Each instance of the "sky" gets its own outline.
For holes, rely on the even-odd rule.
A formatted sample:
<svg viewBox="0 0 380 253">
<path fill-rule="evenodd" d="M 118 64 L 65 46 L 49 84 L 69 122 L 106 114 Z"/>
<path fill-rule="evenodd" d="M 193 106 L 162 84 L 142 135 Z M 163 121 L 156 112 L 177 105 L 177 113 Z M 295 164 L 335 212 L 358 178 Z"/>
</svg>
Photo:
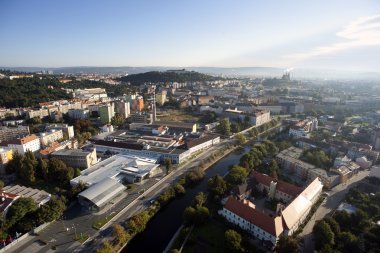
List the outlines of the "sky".
<svg viewBox="0 0 380 253">
<path fill-rule="evenodd" d="M 100 1 L 95 0 L 0 0 L 0 66 L 17 67 L 113 66 L 236 67 L 316 68 L 367 71 L 380 71 L 380 0 L 323 0 L 313 1 L 289 0 L 285 1 L 259 0 L 148 0 L 129 1 L 115 0 Z"/>
</svg>

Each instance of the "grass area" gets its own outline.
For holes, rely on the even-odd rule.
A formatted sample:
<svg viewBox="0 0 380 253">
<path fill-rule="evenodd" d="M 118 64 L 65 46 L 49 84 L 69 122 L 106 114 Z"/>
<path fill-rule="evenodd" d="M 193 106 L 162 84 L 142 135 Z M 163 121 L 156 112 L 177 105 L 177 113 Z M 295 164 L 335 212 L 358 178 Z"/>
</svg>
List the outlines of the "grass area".
<svg viewBox="0 0 380 253">
<path fill-rule="evenodd" d="M 224 252 L 224 243 L 222 242 L 226 228 L 225 225 L 214 220 L 211 220 L 210 222 L 200 227 L 195 227 L 190 235 L 189 239 L 184 247 L 182 252 L 186 253 L 197 252 L 204 252 L 215 253 Z"/>
<path fill-rule="evenodd" d="M 169 110 L 167 114 L 163 115 L 157 115 L 158 119 L 162 121 L 170 121 L 189 122 L 199 122 L 197 121 L 201 118 L 199 116 L 195 116 L 190 114 L 190 113 L 180 110 Z"/>
<path fill-rule="evenodd" d="M 82 245 L 89 237 L 89 235 L 85 234 L 80 234 L 80 235 L 78 234 L 75 238 L 74 236 L 74 240 L 80 242 Z"/>
<path fill-rule="evenodd" d="M 94 221 L 93 225 L 92 226 L 93 228 L 98 230 L 102 227 L 117 214 L 115 213 L 113 213 L 101 219 Z"/>
</svg>

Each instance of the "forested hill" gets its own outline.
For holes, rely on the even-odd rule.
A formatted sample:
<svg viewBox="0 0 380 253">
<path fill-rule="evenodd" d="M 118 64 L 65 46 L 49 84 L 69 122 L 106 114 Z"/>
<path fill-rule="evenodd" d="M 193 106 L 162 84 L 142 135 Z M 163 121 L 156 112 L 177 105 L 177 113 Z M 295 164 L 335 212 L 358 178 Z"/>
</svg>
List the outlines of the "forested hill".
<svg viewBox="0 0 380 253">
<path fill-rule="evenodd" d="M 130 91 L 131 87 L 124 85 L 112 85 L 102 82 L 84 80 L 80 81 L 74 80 L 72 82 L 64 84 L 60 83 L 57 77 L 53 76 L 36 76 L 32 78 L 21 78 L 12 80 L 5 78 L 0 79 L 0 107 L 14 108 L 17 107 L 31 107 L 36 106 L 41 102 L 45 102 L 63 99 L 69 99 L 73 96 L 62 89 L 94 88 L 96 87 L 105 88 L 108 95 L 113 96 L 121 95 Z"/>
<path fill-rule="evenodd" d="M 210 81 L 223 79 L 217 77 L 192 71 L 180 72 L 174 72 L 168 71 L 164 72 L 154 71 L 149 72 L 136 74 L 132 74 L 119 79 L 124 82 L 129 82 L 133 85 L 139 85 L 148 82 L 156 83 L 161 82 L 181 82 L 204 81 Z"/>
</svg>

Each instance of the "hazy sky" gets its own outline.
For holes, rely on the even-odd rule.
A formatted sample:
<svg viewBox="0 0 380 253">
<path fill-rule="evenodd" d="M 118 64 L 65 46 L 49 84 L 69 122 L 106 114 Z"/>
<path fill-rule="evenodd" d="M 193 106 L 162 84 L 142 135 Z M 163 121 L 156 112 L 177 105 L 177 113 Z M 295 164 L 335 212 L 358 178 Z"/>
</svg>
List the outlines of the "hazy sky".
<svg viewBox="0 0 380 253">
<path fill-rule="evenodd" d="M 0 0 L 0 66 L 26 66 L 49 67 L 76 66 L 202 66 L 235 67 L 253 66 L 327 68 L 367 71 L 380 71 L 380 0 L 350 0 L 303 1 L 233 0 L 151 0 L 118 1 L 72 0 Z"/>
</svg>

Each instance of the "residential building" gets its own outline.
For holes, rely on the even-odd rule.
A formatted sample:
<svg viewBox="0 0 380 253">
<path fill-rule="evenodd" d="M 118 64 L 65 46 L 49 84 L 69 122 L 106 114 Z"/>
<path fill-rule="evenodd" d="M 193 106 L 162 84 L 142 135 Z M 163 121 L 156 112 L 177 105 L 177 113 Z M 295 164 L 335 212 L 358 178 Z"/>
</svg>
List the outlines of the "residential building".
<svg viewBox="0 0 380 253">
<path fill-rule="evenodd" d="M 28 110 L 26 113 L 28 119 L 37 118 L 41 118 L 41 119 L 45 117 L 48 117 L 49 116 L 49 112 L 48 109 L 40 109 L 36 110 Z"/>
<path fill-rule="evenodd" d="M 167 91 L 165 90 L 161 91 L 160 93 L 156 93 L 156 102 L 161 106 L 163 106 L 166 101 L 167 97 Z"/>
<path fill-rule="evenodd" d="M 142 112 L 142 111 L 144 108 L 144 102 L 143 97 L 139 96 L 141 97 L 137 97 L 136 100 L 137 104 L 136 109 L 138 112 Z"/>
<path fill-rule="evenodd" d="M 122 116 L 125 119 L 129 117 L 130 113 L 130 104 L 129 102 L 119 101 L 115 101 L 115 112 Z"/>
<path fill-rule="evenodd" d="M 103 98 L 107 98 L 107 94 L 105 89 L 101 88 L 92 88 L 88 89 L 78 89 L 74 90 L 74 97 L 83 100 L 99 101 L 100 100 Z"/>
<path fill-rule="evenodd" d="M 11 159 L 12 161 L 13 155 L 13 150 L 9 148 L 4 148 L 0 147 L 0 174 L 5 174 L 5 166 Z"/>
<path fill-rule="evenodd" d="M 149 113 L 132 113 L 128 119 L 129 122 L 134 123 L 146 123 L 151 124 L 153 121 L 153 114 Z"/>
<path fill-rule="evenodd" d="M 93 151 L 84 151 L 80 149 L 61 149 L 51 154 L 52 157 L 55 157 L 63 161 L 67 165 L 74 168 L 85 169 L 86 169 L 94 165 L 98 162 L 96 153 L 96 149 L 93 149 Z"/>
<path fill-rule="evenodd" d="M 29 127 L 27 126 L 22 126 L 18 125 L 20 126 L 12 127 L 0 126 L 0 142 L 25 137 L 25 136 L 29 135 Z"/>
<path fill-rule="evenodd" d="M 282 151 L 276 156 L 276 160 L 282 170 L 282 173 L 285 173 L 290 176 L 297 179 L 301 182 L 306 182 L 308 183 L 312 181 L 316 178 L 319 177 L 322 182 L 326 188 L 331 188 L 338 184 L 339 184 L 339 175 L 333 174 L 323 169 L 318 168 L 311 164 L 305 162 L 299 159 L 303 151 L 304 150 L 294 147 L 289 148 Z"/>
<path fill-rule="evenodd" d="M 110 123 L 111 120 L 114 115 L 114 110 L 113 105 L 109 104 L 101 106 L 100 105 L 99 110 L 100 121 L 102 124 L 106 124 Z"/>
<path fill-rule="evenodd" d="M 48 132 L 40 133 L 39 138 L 40 138 L 41 146 L 44 147 L 50 146 L 53 143 L 59 140 L 62 140 L 63 138 L 63 132 L 62 130 L 58 130 L 52 129 L 52 130 Z"/>
<path fill-rule="evenodd" d="M 2 146 L 6 145 L 7 146 L 14 151 L 18 151 L 19 154 L 25 154 L 25 152 L 29 151 L 34 152 L 40 150 L 41 147 L 39 138 L 35 135 L 34 134 L 26 136 L 20 139 L 16 139 L 1 143 Z"/>
<path fill-rule="evenodd" d="M 289 135 L 294 137 L 297 138 L 305 137 L 307 138 L 311 132 L 316 130 L 318 127 L 318 122 L 317 118 L 313 117 L 309 117 L 305 119 L 298 122 L 293 126 L 290 127 L 289 131 Z"/>
<path fill-rule="evenodd" d="M 85 119 L 89 118 L 89 110 L 87 109 L 69 109 L 68 112 L 69 117 L 73 119 Z"/>
<path fill-rule="evenodd" d="M 68 138 L 69 139 L 74 138 L 74 127 L 67 124 L 53 124 L 46 126 L 46 128 L 47 131 L 56 130 L 62 130 L 62 131 Z"/>
</svg>

